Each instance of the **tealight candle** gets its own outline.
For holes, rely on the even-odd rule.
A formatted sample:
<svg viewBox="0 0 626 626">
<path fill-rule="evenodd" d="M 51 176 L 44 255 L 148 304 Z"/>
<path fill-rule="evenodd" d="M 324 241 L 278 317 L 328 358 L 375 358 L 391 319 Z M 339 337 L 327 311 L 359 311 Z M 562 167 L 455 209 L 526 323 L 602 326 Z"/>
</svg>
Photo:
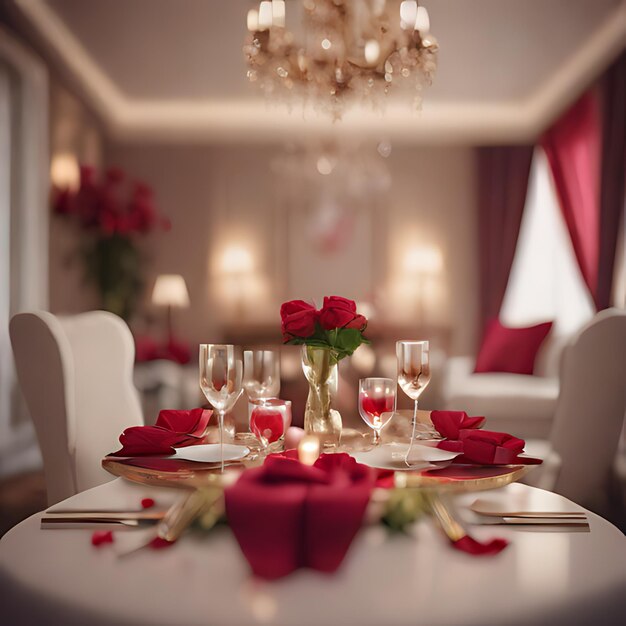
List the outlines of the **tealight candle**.
<svg viewBox="0 0 626 626">
<path fill-rule="evenodd" d="M 298 446 L 298 457 L 300 462 L 306 465 L 313 465 L 320 455 L 320 443 L 317 437 L 311 435 L 307 435 L 302 438 Z"/>
</svg>

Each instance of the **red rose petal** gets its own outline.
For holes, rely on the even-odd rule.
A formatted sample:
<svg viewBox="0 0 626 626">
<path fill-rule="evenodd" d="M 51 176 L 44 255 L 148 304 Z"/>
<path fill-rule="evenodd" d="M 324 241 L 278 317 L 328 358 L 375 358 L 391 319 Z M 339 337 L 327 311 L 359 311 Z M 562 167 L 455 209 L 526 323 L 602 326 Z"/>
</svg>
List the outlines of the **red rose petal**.
<svg viewBox="0 0 626 626">
<path fill-rule="evenodd" d="M 174 545 L 175 541 L 168 541 L 158 536 L 152 539 L 148 545 L 153 549 L 160 549 L 169 547 Z"/>
<path fill-rule="evenodd" d="M 100 547 L 105 544 L 114 542 L 114 539 L 112 531 L 94 531 L 91 537 L 91 541 L 92 545 L 96 547 Z"/>
<path fill-rule="evenodd" d="M 152 507 L 156 505 L 154 499 L 150 498 L 143 498 L 141 501 L 141 505 L 143 509 L 147 509 Z"/>
<path fill-rule="evenodd" d="M 508 541 L 501 538 L 495 538 L 489 541 L 481 542 L 467 535 L 456 541 L 451 542 L 454 548 L 474 556 L 487 556 L 497 554 L 507 547 Z"/>
</svg>

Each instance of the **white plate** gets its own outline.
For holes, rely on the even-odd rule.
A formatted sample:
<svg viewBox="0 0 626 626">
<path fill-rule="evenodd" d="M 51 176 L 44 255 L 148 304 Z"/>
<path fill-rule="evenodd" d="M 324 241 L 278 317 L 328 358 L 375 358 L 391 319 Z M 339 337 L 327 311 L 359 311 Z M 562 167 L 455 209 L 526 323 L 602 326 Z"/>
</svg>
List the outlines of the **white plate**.
<svg viewBox="0 0 626 626">
<path fill-rule="evenodd" d="M 350 453 L 358 462 L 379 469 L 399 470 L 418 469 L 423 469 L 438 463 L 451 462 L 459 453 L 451 452 L 428 445 L 414 443 L 411 453 L 410 460 L 412 467 L 408 468 L 404 462 L 404 458 L 408 449 L 408 444 L 398 444 L 394 443 L 379 446 L 367 451 L 358 451 Z"/>
<path fill-rule="evenodd" d="M 220 448 L 221 444 L 201 444 L 176 449 L 176 453 L 168 458 L 193 461 L 207 463 L 219 463 L 222 459 Z M 250 451 L 248 447 L 224 443 L 223 448 L 223 460 L 226 461 L 238 460 L 246 456 Z"/>
</svg>

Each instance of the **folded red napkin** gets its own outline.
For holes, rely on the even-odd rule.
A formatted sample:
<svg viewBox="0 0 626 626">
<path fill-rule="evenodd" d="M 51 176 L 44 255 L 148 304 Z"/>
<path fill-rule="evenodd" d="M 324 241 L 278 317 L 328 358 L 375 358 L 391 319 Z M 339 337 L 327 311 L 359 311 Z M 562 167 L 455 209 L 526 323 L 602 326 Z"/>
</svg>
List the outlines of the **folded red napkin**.
<svg viewBox="0 0 626 626">
<path fill-rule="evenodd" d="M 196 408 L 191 410 L 161 410 L 156 421 L 156 425 L 177 433 L 187 434 L 194 437 L 203 437 L 212 415 L 212 411 L 201 408 Z"/>
<path fill-rule="evenodd" d="M 523 464 L 540 464 L 541 460 L 528 457 L 520 457 L 525 445 L 525 441 L 510 434 L 484 430 L 480 430 L 485 421 L 485 417 L 469 417 L 464 411 L 432 411 L 430 417 L 435 428 L 445 439 L 437 444 L 440 449 L 463 453 L 454 459 L 453 463 L 462 464 L 496 465 Z"/>
<path fill-rule="evenodd" d="M 460 430 L 465 429 L 481 428 L 484 424 L 486 418 L 481 416 L 475 417 L 469 417 L 465 411 L 431 411 L 430 418 L 434 427 L 441 435 L 447 439 L 458 439 Z"/>
<path fill-rule="evenodd" d="M 248 470 L 225 492 L 226 514 L 234 534 L 255 575 L 270 579 L 280 578 L 303 566 L 326 572 L 333 572 L 338 568 L 361 524 L 375 480 L 375 472 L 369 467 L 359 464 L 350 456 L 344 453 L 322 455 L 313 466 L 302 465 L 297 459 L 297 451 L 289 451 L 283 455 L 269 455 L 262 467 Z"/>
<path fill-rule="evenodd" d="M 505 433 L 491 431 L 471 429 L 461 429 L 457 440 L 446 439 L 438 443 L 439 448 L 454 452 L 461 452 L 462 454 L 454 459 L 454 463 L 489 465 L 534 464 L 543 462 L 539 459 L 518 456 L 523 452 L 525 444 L 524 440 Z"/>
<path fill-rule="evenodd" d="M 123 457 L 142 456 L 167 456 L 175 453 L 175 448 L 201 443 L 213 411 L 197 408 L 188 411 L 166 410 L 161 411 L 154 426 L 137 426 L 126 428 L 119 438 L 122 448 L 110 455 Z"/>
</svg>

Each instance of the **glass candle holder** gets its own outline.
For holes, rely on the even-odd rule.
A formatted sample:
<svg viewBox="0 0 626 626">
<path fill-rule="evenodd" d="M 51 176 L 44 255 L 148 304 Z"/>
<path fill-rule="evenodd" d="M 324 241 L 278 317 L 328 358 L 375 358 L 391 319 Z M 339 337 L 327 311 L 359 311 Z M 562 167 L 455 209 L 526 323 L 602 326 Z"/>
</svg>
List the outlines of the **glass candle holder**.
<svg viewBox="0 0 626 626">
<path fill-rule="evenodd" d="M 250 430 L 258 440 L 262 447 L 268 452 L 274 452 L 281 451 L 284 447 L 284 440 L 285 434 L 291 423 L 291 401 L 273 398 L 255 400 L 250 402 Z"/>
</svg>

